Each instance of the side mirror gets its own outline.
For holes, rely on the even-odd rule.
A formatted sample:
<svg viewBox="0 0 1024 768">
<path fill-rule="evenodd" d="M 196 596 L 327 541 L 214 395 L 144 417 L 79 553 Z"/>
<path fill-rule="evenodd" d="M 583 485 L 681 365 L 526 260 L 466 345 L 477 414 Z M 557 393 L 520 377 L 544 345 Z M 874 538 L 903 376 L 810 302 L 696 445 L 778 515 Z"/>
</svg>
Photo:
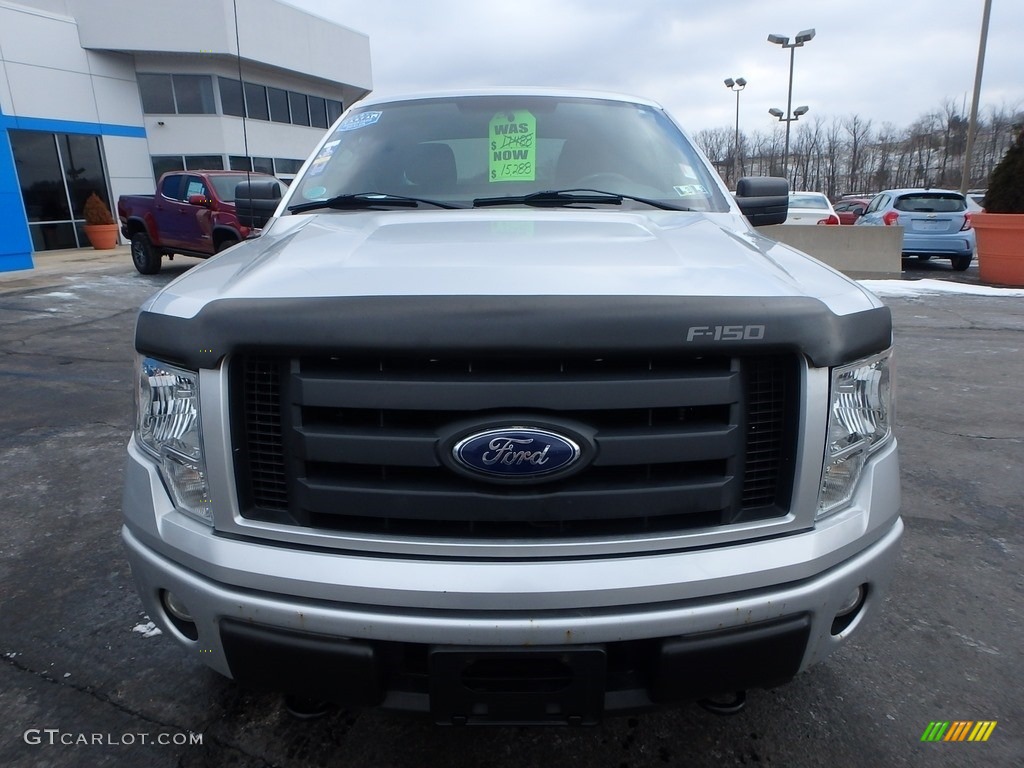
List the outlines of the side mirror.
<svg viewBox="0 0 1024 768">
<path fill-rule="evenodd" d="M 210 208 L 213 202 L 206 196 L 198 194 L 193 194 L 188 197 L 187 203 L 191 205 L 206 208 Z"/>
<path fill-rule="evenodd" d="M 282 196 L 282 191 L 280 181 L 245 181 L 236 185 L 235 192 L 235 199 L 236 215 L 241 225 L 253 229 L 262 228 L 274 214 Z"/>
<path fill-rule="evenodd" d="M 784 223 L 788 215 L 789 187 L 787 179 L 779 177 L 744 177 L 738 180 L 735 198 L 743 214 L 752 226 L 757 227 Z"/>
</svg>

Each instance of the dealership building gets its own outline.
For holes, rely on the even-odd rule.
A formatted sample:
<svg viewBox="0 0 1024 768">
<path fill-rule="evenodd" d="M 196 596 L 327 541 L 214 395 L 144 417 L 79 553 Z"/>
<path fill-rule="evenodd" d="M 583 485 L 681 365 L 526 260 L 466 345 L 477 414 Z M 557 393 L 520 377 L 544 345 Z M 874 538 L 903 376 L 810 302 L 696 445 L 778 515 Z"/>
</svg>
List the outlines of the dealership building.
<svg viewBox="0 0 1024 768">
<path fill-rule="evenodd" d="M 153 194 L 157 176 L 174 169 L 250 169 L 290 177 L 341 111 L 370 92 L 372 85 L 368 36 L 274 0 L 0 0 L 0 272 L 32 268 L 34 252 L 88 246 L 82 231 L 84 200 L 94 191 L 114 208 L 120 194 Z"/>
</svg>

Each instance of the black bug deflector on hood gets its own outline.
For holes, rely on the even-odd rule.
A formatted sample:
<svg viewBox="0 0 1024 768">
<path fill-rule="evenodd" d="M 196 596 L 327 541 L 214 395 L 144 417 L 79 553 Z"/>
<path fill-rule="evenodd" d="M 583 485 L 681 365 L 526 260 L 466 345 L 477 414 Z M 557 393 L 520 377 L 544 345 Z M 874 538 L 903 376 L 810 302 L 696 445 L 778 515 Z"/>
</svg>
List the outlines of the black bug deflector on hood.
<svg viewBox="0 0 1024 768">
<path fill-rule="evenodd" d="M 804 297 L 766 298 L 586 296 L 389 296 L 375 297 L 236 299 L 211 301 L 192 319 L 142 312 L 137 323 L 136 350 L 195 368 L 214 368 L 224 356 L 247 349 L 288 354 L 348 352 L 353 353 L 411 352 L 430 356 L 468 352 L 488 356 L 513 356 L 570 351 L 575 354 L 624 354 L 801 351 L 818 367 L 842 364 L 888 348 L 891 343 L 891 313 L 886 306 L 847 315 L 835 315 L 820 300 Z"/>
</svg>

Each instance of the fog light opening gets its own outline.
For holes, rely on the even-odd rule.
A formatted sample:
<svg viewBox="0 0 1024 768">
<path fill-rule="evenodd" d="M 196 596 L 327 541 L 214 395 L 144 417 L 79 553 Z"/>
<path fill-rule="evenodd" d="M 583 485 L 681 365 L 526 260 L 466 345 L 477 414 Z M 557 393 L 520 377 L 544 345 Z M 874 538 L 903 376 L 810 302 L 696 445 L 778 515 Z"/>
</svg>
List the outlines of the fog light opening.
<svg viewBox="0 0 1024 768">
<path fill-rule="evenodd" d="M 183 602 L 172 593 L 166 590 L 161 590 L 160 597 L 162 606 L 171 624 L 183 635 L 187 638 L 194 641 L 198 640 L 198 629 L 194 619 Z"/>
<path fill-rule="evenodd" d="M 843 602 L 833 619 L 830 632 L 833 636 L 837 636 L 849 628 L 860 614 L 867 595 L 867 584 L 861 584 L 852 590 Z"/>
</svg>

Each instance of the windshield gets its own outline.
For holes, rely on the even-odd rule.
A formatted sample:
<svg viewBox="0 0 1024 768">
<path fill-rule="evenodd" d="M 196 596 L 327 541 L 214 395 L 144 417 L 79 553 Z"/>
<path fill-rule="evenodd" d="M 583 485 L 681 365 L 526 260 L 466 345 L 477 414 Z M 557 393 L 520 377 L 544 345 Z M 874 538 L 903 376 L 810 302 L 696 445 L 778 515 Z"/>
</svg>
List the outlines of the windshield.
<svg viewBox="0 0 1024 768">
<path fill-rule="evenodd" d="M 598 99 L 548 96 L 466 96 L 395 102 L 369 106 L 350 112 L 322 147 L 300 180 L 291 204 L 333 199 L 342 195 L 380 193 L 468 206 L 478 199 L 523 196 L 550 190 L 591 189 L 659 201 L 675 207 L 703 211 L 728 211 L 728 205 L 706 167 L 682 133 L 661 110 L 647 105 Z"/>
</svg>

